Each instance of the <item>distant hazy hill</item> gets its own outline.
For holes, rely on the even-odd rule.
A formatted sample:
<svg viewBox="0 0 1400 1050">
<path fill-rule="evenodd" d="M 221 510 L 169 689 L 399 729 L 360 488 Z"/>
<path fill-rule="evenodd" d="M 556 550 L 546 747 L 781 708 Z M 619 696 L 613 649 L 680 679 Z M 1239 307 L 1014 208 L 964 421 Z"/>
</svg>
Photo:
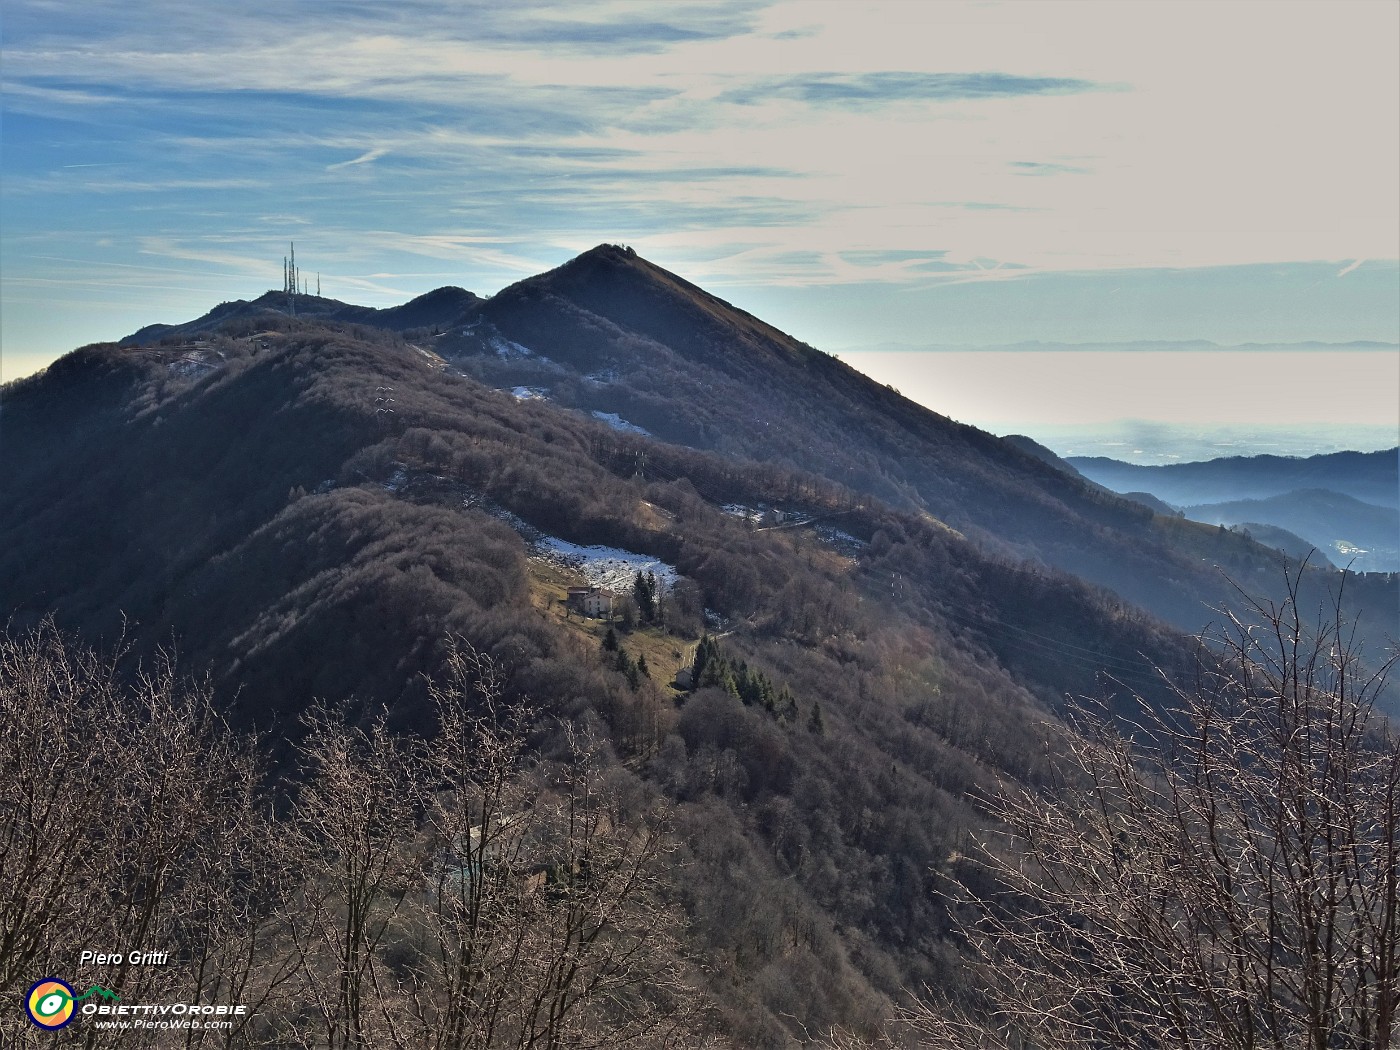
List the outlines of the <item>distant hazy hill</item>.
<svg viewBox="0 0 1400 1050">
<path fill-rule="evenodd" d="M 1226 501 L 1183 508 L 1188 517 L 1201 522 L 1231 526 L 1252 522 L 1273 525 L 1292 533 L 1324 552 L 1333 563 L 1340 565 L 1352 563 L 1356 571 L 1400 572 L 1400 514 L 1391 508 L 1375 506 L 1329 490 L 1305 489 L 1267 498 Z M 1263 543 L 1264 536 L 1255 535 Z"/>
<path fill-rule="evenodd" d="M 1246 521 L 1233 526 L 1234 530 L 1247 534 L 1258 543 L 1281 550 L 1294 559 L 1310 558 L 1313 563 L 1318 563 L 1321 558 L 1334 565 L 1338 564 L 1336 554 L 1285 529 L 1272 525 L 1259 522 Z"/>
<path fill-rule="evenodd" d="M 1086 483 L 1101 491 L 1108 492 L 1113 490 L 1089 480 L 1069 462 L 1047 447 L 1025 435 L 1005 435 L 1003 440 L 1042 461 L 1064 472 L 1084 479 Z M 1180 516 L 1179 511 L 1150 493 L 1132 491 L 1119 493 L 1124 498 L 1148 508 L 1156 513 L 1174 517 Z"/>
<path fill-rule="evenodd" d="M 1069 462 L 1087 477 L 1118 492 L 1138 487 L 1185 511 L 1186 516 L 1198 522 L 1236 526 L 1249 524 L 1249 534 L 1270 546 L 1296 553 L 1299 543 L 1320 550 L 1334 565 L 1349 565 L 1357 572 L 1400 572 L 1400 449 L 1371 452 L 1342 452 L 1303 458 L 1269 456 L 1239 457 L 1164 466 L 1140 466 L 1100 457 L 1069 457 Z M 1282 530 L 1281 534 L 1268 539 L 1260 525 Z"/>
<path fill-rule="evenodd" d="M 1145 490 L 1178 507 L 1243 499 L 1262 499 L 1304 489 L 1327 489 L 1367 503 L 1400 509 L 1400 448 L 1365 453 L 1348 451 L 1302 458 L 1272 456 L 1230 457 L 1200 462 L 1153 466 L 1134 465 L 1103 457 L 1068 457 L 1068 461 L 1086 477 L 1117 492 Z"/>
</svg>

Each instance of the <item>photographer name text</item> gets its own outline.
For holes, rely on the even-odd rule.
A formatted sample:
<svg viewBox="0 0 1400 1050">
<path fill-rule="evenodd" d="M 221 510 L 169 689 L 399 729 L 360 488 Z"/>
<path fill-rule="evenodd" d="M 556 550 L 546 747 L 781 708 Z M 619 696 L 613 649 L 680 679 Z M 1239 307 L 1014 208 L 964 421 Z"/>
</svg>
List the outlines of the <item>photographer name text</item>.
<svg viewBox="0 0 1400 1050">
<path fill-rule="evenodd" d="M 80 953 L 79 965 L 113 965 L 162 966 L 168 964 L 169 952 L 163 951 L 139 951 L 109 953 L 85 950 Z"/>
</svg>

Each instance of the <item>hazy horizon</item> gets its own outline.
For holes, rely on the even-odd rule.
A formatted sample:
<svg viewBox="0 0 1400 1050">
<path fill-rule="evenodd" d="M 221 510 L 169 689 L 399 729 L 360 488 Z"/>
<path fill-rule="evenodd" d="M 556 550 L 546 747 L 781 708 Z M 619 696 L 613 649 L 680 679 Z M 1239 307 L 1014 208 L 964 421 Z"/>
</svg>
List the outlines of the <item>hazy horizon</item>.
<svg viewBox="0 0 1400 1050">
<path fill-rule="evenodd" d="M 1010 430 L 998 433 L 1000 437 L 1018 433 L 1031 438 L 1065 458 L 1099 456 L 1139 465 L 1164 465 L 1197 462 L 1226 457 L 1267 455 L 1300 458 L 1345 451 L 1366 452 L 1390 451 L 1400 446 L 1400 435 L 1389 426 L 1317 424 L 1298 427 L 1240 426 L 1228 423 L 1188 425 L 1153 420 L 1127 419 L 1089 424 L 1035 424 L 1026 431 Z"/>
<path fill-rule="evenodd" d="M 1350 448 L 1367 452 L 1400 444 L 1400 349 L 1199 349 L 1110 351 L 1061 347 L 1035 350 L 849 350 L 837 355 L 854 367 L 935 411 L 997 434 L 1018 433 L 1033 437 L 1062 454 L 1071 454 L 1058 445 L 1078 434 L 1131 433 L 1133 423 L 1175 429 L 1172 441 L 1200 452 L 1213 442 L 1188 435 L 1232 431 L 1258 434 L 1245 443 L 1260 452 L 1276 447 L 1289 456 Z M 1288 434 L 1307 435 L 1306 440 L 1287 441 Z M 1117 439 L 1133 445 L 1133 437 Z"/>
</svg>

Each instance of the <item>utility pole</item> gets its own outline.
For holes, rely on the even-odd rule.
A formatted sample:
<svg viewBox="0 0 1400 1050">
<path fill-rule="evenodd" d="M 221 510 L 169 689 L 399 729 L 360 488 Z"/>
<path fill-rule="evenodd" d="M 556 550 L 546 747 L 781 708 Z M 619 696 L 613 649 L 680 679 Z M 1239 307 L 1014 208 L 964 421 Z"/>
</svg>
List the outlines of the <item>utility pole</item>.
<svg viewBox="0 0 1400 1050">
<path fill-rule="evenodd" d="M 376 387 L 374 403 L 376 407 L 375 412 L 376 419 L 380 420 L 385 429 L 389 429 L 391 422 L 387 417 L 395 412 L 390 406 L 395 402 L 391 396 L 394 388 L 382 385 Z"/>
</svg>

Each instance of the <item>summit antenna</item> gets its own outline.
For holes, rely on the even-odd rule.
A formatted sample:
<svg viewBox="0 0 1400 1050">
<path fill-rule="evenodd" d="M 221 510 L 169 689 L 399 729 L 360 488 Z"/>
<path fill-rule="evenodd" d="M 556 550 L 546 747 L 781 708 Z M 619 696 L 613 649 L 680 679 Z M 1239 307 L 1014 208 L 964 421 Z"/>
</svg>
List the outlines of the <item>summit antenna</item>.
<svg viewBox="0 0 1400 1050">
<path fill-rule="evenodd" d="M 294 242 L 290 242 L 290 259 L 284 256 L 284 292 L 287 296 L 289 315 L 296 317 L 296 305 L 295 298 L 299 290 L 300 274 L 295 261 L 295 249 Z"/>
</svg>

